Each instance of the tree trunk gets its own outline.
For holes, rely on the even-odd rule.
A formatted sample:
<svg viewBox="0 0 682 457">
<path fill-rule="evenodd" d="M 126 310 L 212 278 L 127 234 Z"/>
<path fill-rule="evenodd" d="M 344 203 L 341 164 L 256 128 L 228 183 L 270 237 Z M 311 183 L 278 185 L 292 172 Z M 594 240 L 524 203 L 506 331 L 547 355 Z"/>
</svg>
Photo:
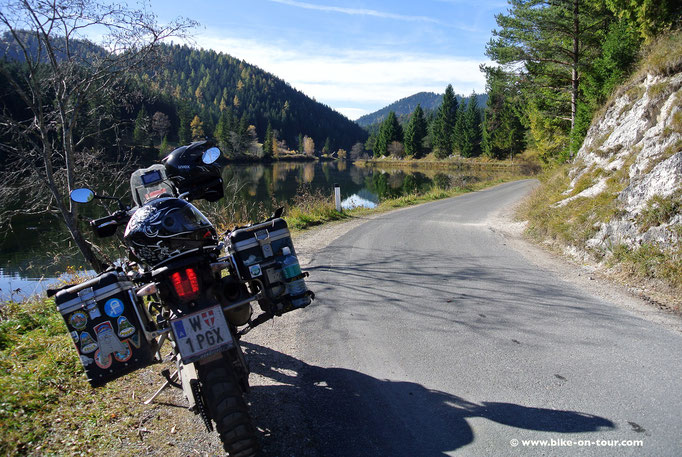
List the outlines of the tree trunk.
<svg viewBox="0 0 682 457">
<path fill-rule="evenodd" d="M 571 92 L 571 132 L 573 131 L 575 123 L 575 119 L 577 111 L 577 105 L 579 81 L 578 78 L 579 50 L 579 35 L 580 31 L 579 26 L 579 0 L 573 0 L 573 49 L 572 76 L 571 81 L 572 85 Z"/>
<path fill-rule="evenodd" d="M 63 211 L 63 217 L 67 227 L 74 241 L 86 260 L 97 273 L 104 271 L 107 265 L 100 260 L 96 255 L 78 227 L 76 222 L 68 212 Z"/>
</svg>

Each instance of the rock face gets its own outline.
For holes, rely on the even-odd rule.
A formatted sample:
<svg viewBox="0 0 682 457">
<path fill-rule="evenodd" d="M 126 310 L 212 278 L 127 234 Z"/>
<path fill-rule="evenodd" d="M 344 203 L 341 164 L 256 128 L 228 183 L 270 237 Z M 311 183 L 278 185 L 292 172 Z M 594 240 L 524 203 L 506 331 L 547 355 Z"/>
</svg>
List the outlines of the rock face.
<svg viewBox="0 0 682 457">
<path fill-rule="evenodd" d="M 601 115 L 594 121 L 576 158 L 575 166 L 570 173 L 571 183 L 566 195 L 575 194 L 555 204 L 561 206 L 579 198 L 593 198 L 604 192 L 617 193 L 615 216 L 600 224 L 597 233 L 586 242 L 588 248 L 607 255 L 614 246 L 621 244 L 634 248 L 645 243 L 655 243 L 663 249 L 671 247 L 681 234 L 682 216 L 679 211 L 682 194 L 682 72 L 668 76 L 647 76 L 620 89 Z M 579 181 L 583 183 L 580 193 L 575 188 Z M 584 180 L 589 179 L 591 183 L 585 189 Z"/>
</svg>

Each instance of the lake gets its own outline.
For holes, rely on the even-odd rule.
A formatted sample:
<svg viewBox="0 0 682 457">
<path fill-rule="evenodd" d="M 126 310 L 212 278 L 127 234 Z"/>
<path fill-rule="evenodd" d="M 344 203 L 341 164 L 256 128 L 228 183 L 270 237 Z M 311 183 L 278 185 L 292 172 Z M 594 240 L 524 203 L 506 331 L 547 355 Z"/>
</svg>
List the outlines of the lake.
<svg viewBox="0 0 682 457">
<path fill-rule="evenodd" d="M 223 171 L 226 199 L 241 206 L 244 217 L 255 221 L 269 214 L 284 202 L 293 202 L 300 193 L 320 193 L 333 199 L 333 188 L 336 183 L 341 187 L 342 207 L 347 208 L 355 206 L 373 207 L 384 199 L 427 190 L 436 185 L 442 187 L 461 186 L 478 181 L 501 177 L 510 171 L 489 169 L 422 169 L 386 166 L 364 167 L 345 162 L 278 162 L 267 164 L 229 164 Z M 7 299 L 11 294 L 20 297 L 41 291 L 49 284 L 55 282 L 58 275 L 66 270 L 83 267 L 83 260 L 73 247 L 68 234 L 56 218 L 35 218 L 16 222 L 14 229 L 0 243 L 0 298 Z M 93 206 L 86 209 L 89 217 L 100 217 L 105 215 L 104 209 Z M 85 229 L 90 241 L 98 241 Z"/>
</svg>

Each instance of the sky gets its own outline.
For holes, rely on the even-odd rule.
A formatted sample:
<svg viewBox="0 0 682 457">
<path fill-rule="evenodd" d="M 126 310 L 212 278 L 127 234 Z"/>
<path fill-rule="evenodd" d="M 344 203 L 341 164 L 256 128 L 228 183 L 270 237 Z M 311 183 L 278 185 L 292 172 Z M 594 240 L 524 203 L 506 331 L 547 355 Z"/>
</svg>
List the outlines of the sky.
<svg viewBox="0 0 682 457">
<path fill-rule="evenodd" d="M 495 26 L 495 14 L 506 11 L 506 0 L 392 0 L 225 0 L 219 1 L 197 0 L 151 0 L 151 7 L 162 23 L 180 16 L 198 21 L 200 25 L 192 31 L 193 46 L 224 52 L 276 75 L 307 95 L 353 119 L 377 110 L 395 101 L 422 91 L 443 93 L 447 84 L 452 84 L 456 94 L 469 95 L 472 91 L 485 92 L 485 79 L 478 66 L 486 62 L 485 47 Z"/>
</svg>

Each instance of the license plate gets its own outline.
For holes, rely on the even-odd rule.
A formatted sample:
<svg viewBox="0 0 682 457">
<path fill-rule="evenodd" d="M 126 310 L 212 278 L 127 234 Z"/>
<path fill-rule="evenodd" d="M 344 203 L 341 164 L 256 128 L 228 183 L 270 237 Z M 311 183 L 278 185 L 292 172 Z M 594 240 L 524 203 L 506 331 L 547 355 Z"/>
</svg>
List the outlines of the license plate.
<svg viewBox="0 0 682 457">
<path fill-rule="evenodd" d="M 218 305 L 172 321 L 171 326 L 183 363 L 191 363 L 212 354 L 226 350 L 234 345 L 221 306 Z"/>
</svg>

